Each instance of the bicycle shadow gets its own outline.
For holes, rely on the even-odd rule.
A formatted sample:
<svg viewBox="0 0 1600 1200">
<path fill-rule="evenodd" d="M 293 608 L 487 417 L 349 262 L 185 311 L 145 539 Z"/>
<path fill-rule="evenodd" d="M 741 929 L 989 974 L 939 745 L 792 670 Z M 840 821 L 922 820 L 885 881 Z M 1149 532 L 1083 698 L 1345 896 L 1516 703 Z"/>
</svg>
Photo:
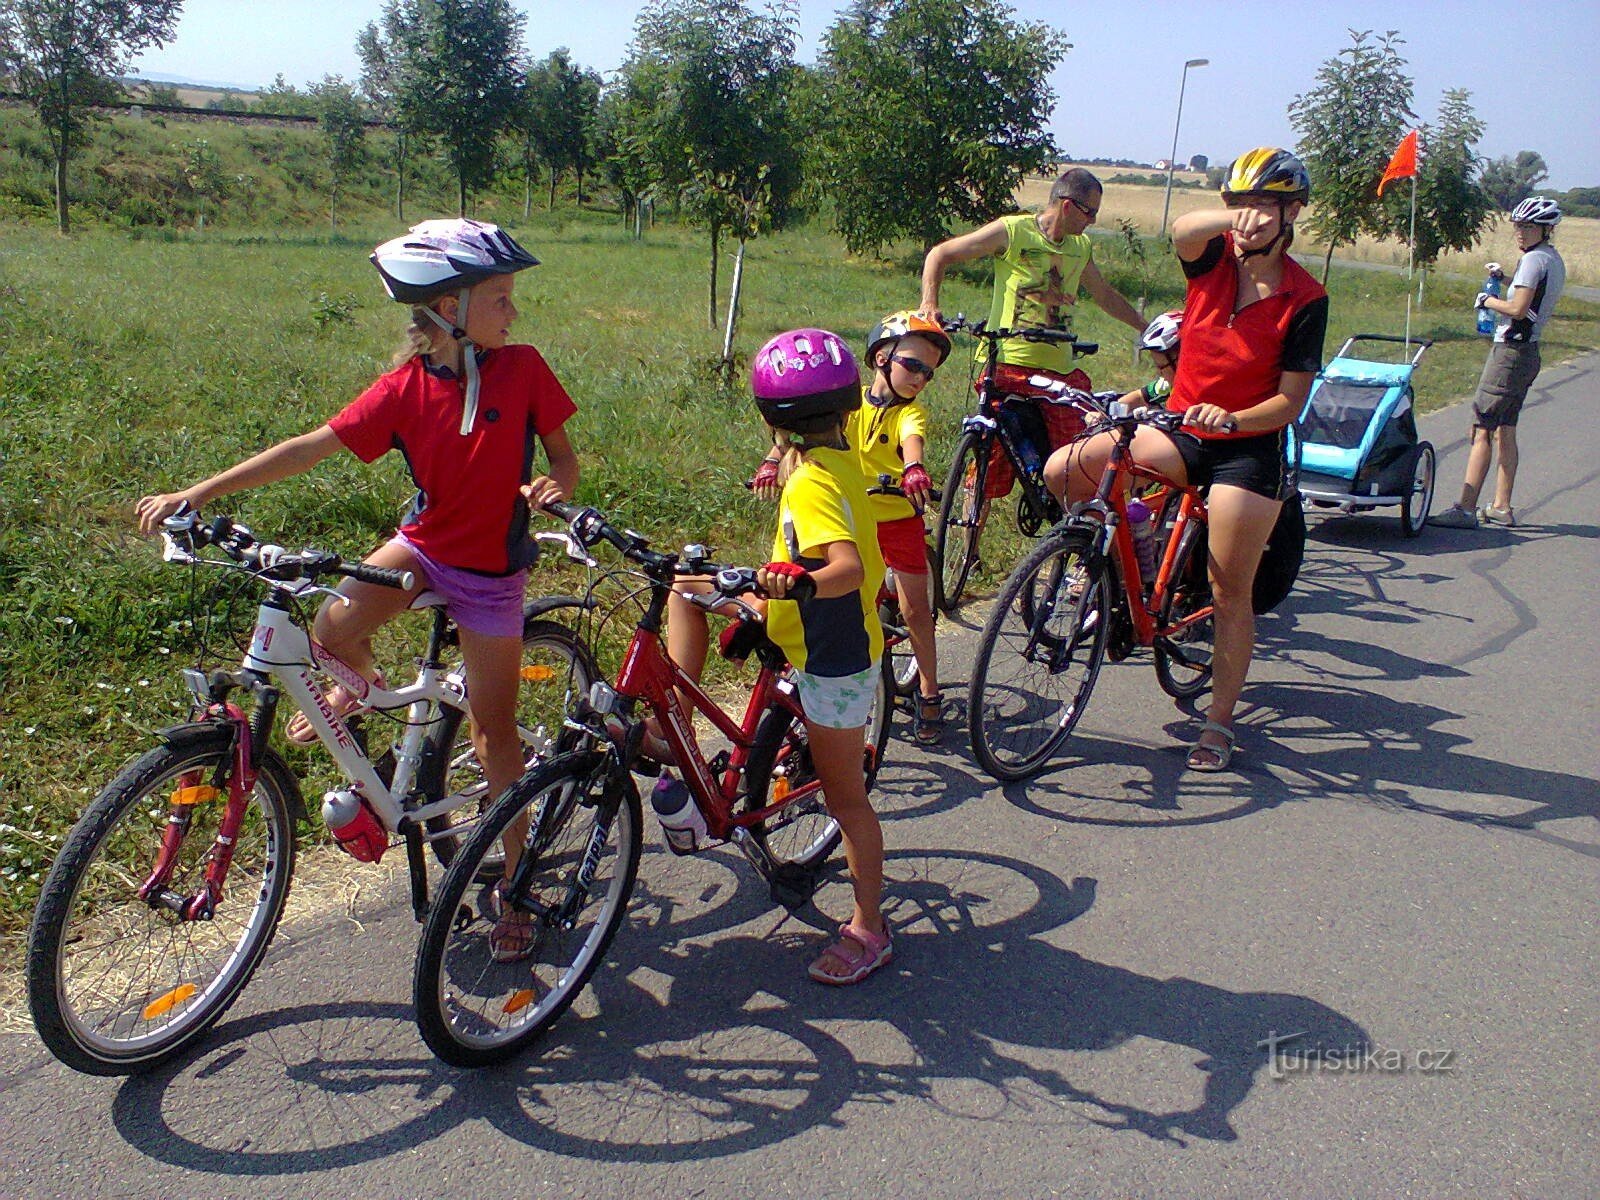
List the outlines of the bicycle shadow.
<svg viewBox="0 0 1600 1200">
<path fill-rule="evenodd" d="M 1358 1022 L 1307 997 L 1273 992 L 1237 992 L 1183 977 L 1159 978 L 1086 958 L 1045 941 L 1093 906 L 1097 883 L 1084 877 L 1067 884 L 1041 868 L 999 855 L 905 850 L 889 856 L 886 912 L 896 933 L 896 960 L 866 987 L 825 991 L 805 978 L 803 966 L 822 938 L 785 928 L 731 926 L 743 905 L 723 906 L 666 931 L 631 919 L 589 989 L 541 1047 L 500 1068 L 467 1074 L 442 1067 L 390 1023 L 410 1021 L 409 1006 L 381 1001 L 294 1005 L 229 1022 L 195 1060 L 122 1085 L 113 1104 L 117 1129 L 130 1144 L 153 1159 L 223 1175 L 266 1176 L 327 1171 L 406 1152 L 467 1122 L 481 1120 L 525 1146 L 584 1161 L 677 1162 L 729 1156 L 781 1142 L 821 1126 L 849 1124 L 846 1106 L 910 1100 L 976 1120 L 1009 1119 L 1132 1130 L 1171 1144 L 1237 1139 L 1231 1117 L 1267 1063 L 1265 1039 L 1304 1029 L 1297 1047 L 1362 1047 L 1368 1040 Z M 216 1113 L 202 1099 L 229 1071 L 248 1075 L 240 1103 Z M 683 898 L 663 907 L 647 890 L 643 904 L 678 912 Z M 1177 1103 L 1140 1102 L 1153 1091 Z"/>
</svg>

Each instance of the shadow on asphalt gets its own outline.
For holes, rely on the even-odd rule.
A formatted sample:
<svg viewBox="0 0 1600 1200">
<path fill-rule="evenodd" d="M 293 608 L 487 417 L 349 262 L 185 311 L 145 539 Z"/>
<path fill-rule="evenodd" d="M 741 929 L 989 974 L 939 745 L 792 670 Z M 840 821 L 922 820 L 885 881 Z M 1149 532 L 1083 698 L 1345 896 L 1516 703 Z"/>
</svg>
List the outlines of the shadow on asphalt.
<svg viewBox="0 0 1600 1200">
<path fill-rule="evenodd" d="M 466 1122 L 486 1121 L 515 1142 L 567 1157 L 603 1161 L 694 1161 L 762 1148 L 842 1120 L 845 1105 L 912 1099 L 971 1120 L 1044 1122 L 1068 1130 L 1084 1121 L 1176 1144 L 1236 1139 L 1230 1118 L 1268 1064 L 1265 1039 L 1303 1032 L 1295 1048 L 1360 1049 L 1368 1040 L 1357 1023 L 1304 995 L 1231 991 L 1184 978 L 1155 978 L 1087 959 L 1045 941 L 1095 904 L 1096 880 L 1063 881 L 1036 866 L 995 854 L 906 851 L 889 855 L 886 911 L 896 935 L 897 958 L 866 987 L 825 992 L 802 973 L 822 938 L 773 914 L 754 881 L 699 914 L 650 893 L 651 862 L 642 873 L 635 912 L 585 995 L 540 1048 L 505 1067 L 473 1073 L 449 1070 L 421 1051 L 405 1005 L 354 1002 L 282 1008 L 225 1023 L 189 1062 L 122 1084 L 112 1108 L 120 1136 L 149 1157 L 186 1168 L 235 1176 L 273 1176 L 330 1170 L 417 1151 Z M 205 1106 L 206 1081 L 226 1073 L 254 1099 L 245 1110 L 218 1114 Z M 649 917 L 671 911 L 674 924 L 662 930 Z"/>
</svg>

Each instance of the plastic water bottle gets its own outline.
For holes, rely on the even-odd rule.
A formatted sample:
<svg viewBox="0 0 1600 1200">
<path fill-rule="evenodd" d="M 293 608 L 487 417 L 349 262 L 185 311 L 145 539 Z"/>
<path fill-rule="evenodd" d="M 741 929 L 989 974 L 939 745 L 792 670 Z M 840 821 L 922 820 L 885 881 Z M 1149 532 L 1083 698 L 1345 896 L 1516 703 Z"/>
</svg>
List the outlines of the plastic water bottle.
<svg viewBox="0 0 1600 1200">
<path fill-rule="evenodd" d="M 363 799 L 347 788 L 326 792 L 321 810 L 323 821 L 341 848 L 360 862 L 378 862 L 388 847 L 388 836 L 382 825 Z"/>
<path fill-rule="evenodd" d="M 660 822 L 669 847 L 675 853 L 680 855 L 694 853 L 701 839 L 708 835 L 708 827 L 687 785 L 669 770 L 664 768 L 651 793 L 651 806 Z"/>
<path fill-rule="evenodd" d="M 1157 570 L 1156 555 L 1156 543 L 1151 519 L 1154 512 L 1140 499 L 1136 497 L 1129 500 L 1126 507 L 1126 514 L 1132 536 L 1135 553 L 1142 584 L 1147 589 L 1153 585 Z"/>
<path fill-rule="evenodd" d="M 1487 264 L 1488 275 L 1481 290 L 1488 295 L 1496 298 L 1500 297 L 1504 274 L 1500 264 L 1491 262 Z M 1480 305 L 1476 310 L 1477 320 L 1476 328 L 1479 335 L 1492 337 L 1495 331 L 1495 313 Z"/>
</svg>

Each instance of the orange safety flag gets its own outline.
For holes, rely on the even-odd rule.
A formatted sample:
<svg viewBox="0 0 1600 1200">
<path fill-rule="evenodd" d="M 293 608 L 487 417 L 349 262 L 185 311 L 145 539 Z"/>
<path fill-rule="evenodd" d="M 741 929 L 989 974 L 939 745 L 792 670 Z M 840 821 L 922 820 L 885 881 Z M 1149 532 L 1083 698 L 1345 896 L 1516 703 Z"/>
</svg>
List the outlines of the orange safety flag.
<svg viewBox="0 0 1600 1200">
<path fill-rule="evenodd" d="M 1414 177 L 1417 173 L 1417 158 L 1418 130 L 1413 130 L 1402 139 L 1394 153 L 1377 187 L 1377 193 L 1380 198 L 1386 186 L 1393 180 Z"/>
</svg>

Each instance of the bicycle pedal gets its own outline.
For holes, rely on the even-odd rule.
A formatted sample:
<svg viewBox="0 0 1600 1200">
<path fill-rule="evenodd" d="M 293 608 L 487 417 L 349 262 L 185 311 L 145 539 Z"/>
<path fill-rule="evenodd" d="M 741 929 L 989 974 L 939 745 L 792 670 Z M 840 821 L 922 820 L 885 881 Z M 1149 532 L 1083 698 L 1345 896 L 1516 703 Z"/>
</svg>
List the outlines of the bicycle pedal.
<svg viewBox="0 0 1600 1200">
<path fill-rule="evenodd" d="M 773 901 L 790 911 L 795 911 L 809 902 L 819 887 L 821 873 L 790 863 L 785 863 L 774 868 L 769 879 L 769 892 Z"/>
</svg>

